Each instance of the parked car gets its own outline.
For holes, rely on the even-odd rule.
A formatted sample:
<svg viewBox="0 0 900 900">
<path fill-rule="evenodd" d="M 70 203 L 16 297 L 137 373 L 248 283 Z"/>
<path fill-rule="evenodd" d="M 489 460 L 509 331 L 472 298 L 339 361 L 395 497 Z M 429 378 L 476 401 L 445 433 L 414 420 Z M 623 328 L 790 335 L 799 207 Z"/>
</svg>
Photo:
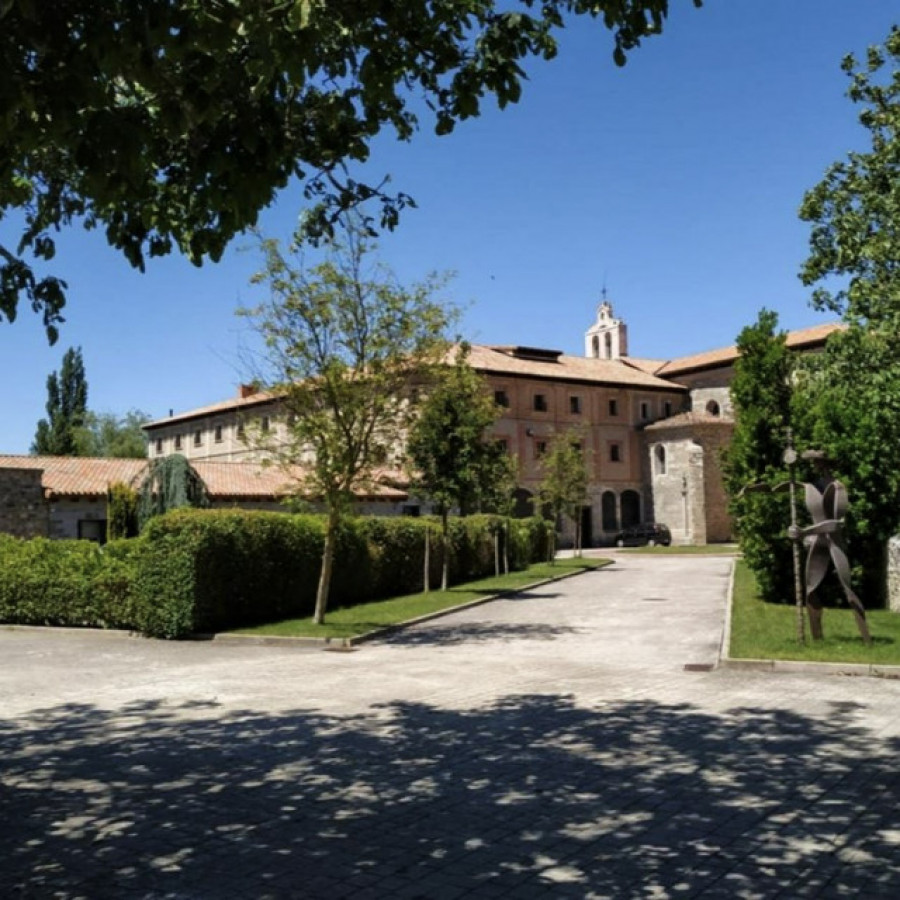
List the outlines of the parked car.
<svg viewBox="0 0 900 900">
<path fill-rule="evenodd" d="M 624 529 L 615 536 L 615 545 L 619 547 L 632 546 L 653 546 L 658 545 L 669 546 L 671 542 L 671 534 L 669 529 L 666 525 L 658 523 L 645 523 Z"/>
</svg>

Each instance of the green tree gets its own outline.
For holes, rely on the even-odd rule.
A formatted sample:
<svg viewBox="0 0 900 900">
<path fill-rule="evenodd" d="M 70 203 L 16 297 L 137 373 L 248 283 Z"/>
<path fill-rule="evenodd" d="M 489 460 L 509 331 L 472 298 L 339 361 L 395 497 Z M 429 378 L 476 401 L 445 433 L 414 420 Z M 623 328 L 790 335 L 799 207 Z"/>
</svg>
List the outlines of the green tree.
<svg viewBox="0 0 900 900">
<path fill-rule="evenodd" d="M 856 576 L 862 578 L 861 593 L 867 603 L 877 602 L 884 593 L 884 552 L 886 539 L 900 529 L 900 341 L 900 170 L 900 27 L 893 27 L 883 46 L 870 48 L 864 65 L 848 55 L 842 65 L 850 80 L 849 99 L 860 107 L 859 120 L 868 133 L 870 147 L 830 166 L 821 182 L 806 194 L 799 215 L 811 225 L 809 255 L 799 272 L 804 285 L 814 286 L 813 304 L 840 314 L 848 329 L 833 336 L 810 378 L 812 388 L 808 395 L 808 417 L 815 444 L 835 462 L 835 473 L 847 486 L 851 502 L 847 533 Z"/>
<path fill-rule="evenodd" d="M 326 506 L 327 526 L 314 618 L 320 624 L 325 617 L 338 530 L 358 491 L 375 487 L 406 432 L 412 410 L 410 386 L 446 352 L 445 332 L 452 313 L 433 297 L 443 282 L 434 276 L 410 288 L 401 287 L 386 268 L 368 264 L 373 247 L 361 227 L 351 222 L 344 227 L 342 243 L 331 243 L 325 261 L 308 267 L 299 252 L 285 254 L 274 239 L 261 242 L 266 266 L 254 279 L 269 286 L 271 299 L 249 313 L 265 343 L 263 386 L 279 398 L 285 415 L 281 428 L 247 433 L 251 440 L 296 479 L 298 494 Z"/>
<path fill-rule="evenodd" d="M 381 199 L 381 223 L 391 228 L 409 197 L 385 193 L 385 183 L 356 182 L 347 169 L 366 160 L 374 137 L 387 128 L 406 141 L 414 135 L 426 110 L 437 133 L 450 133 L 457 122 L 478 115 L 486 96 L 493 95 L 501 107 L 519 100 L 527 59 L 556 55 L 556 33 L 572 15 L 589 15 L 614 34 L 617 65 L 647 36 L 662 29 L 670 0 L 441 0 L 404 0 L 395 4 L 374 0 L 147 0 L 99 4 L 93 0 L 59 0 L 53 4 L 6 0 L 0 7 L 0 218 L 14 210 L 24 214 L 24 228 L 16 246 L 0 247 L 0 314 L 12 321 L 22 296 L 42 315 L 51 341 L 55 340 L 65 298 L 65 282 L 34 272 L 31 256 L 42 263 L 54 258 L 54 229 L 76 222 L 103 229 L 107 240 L 136 267 L 177 247 L 195 263 L 220 257 L 232 236 L 255 224 L 259 213 L 294 176 L 300 179 L 312 208 L 307 224 L 310 235 L 328 234 L 338 213 L 370 197 Z"/>
<path fill-rule="evenodd" d="M 47 418 L 39 420 L 31 452 L 36 455 L 49 455 L 72 456 L 78 455 L 78 433 L 85 423 L 88 388 L 80 346 L 68 349 L 64 355 L 60 371 L 51 373 L 47 380 L 48 399 L 46 405 Z"/>
<path fill-rule="evenodd" d="M 584 451 L 579 433 L 573 429 L 555 434 L 541 460 L 540 466 L 543 477 L 538 489 L 541 504 L 551 515 L 556 525 L 551 534 L 551 544 L 548 551 L 550 561 L 554 561 L 556 549 L 556 531 L 563 516 L 571 517 L 576 528 L 575 553 L 580 556 L 581 509 L 587 496 L 588 475 Z"/>
<path fill-rule="evenodd" d="M 184 507 L 205 508 L 209 506 L 208 492 L 204 481 L 185 457 L 180 454 L 173 454 L 151 460 L 148 464 L 147 472 L 138 488 L 137 511 L 138 524 L 142 530 L 150 518 L 164 513 L 172 509 Z"/>
<path fill-rule="evenodd" d="M 442 590 L 447 590 L 449 573 L 448 533 L 450 511 L 456 508 L 462 516 L 475 512 L 489 493 L 491 477 L 497 474 L 498 445 L 486 435 L 500 413 L 489 392 L 486 382 L 468 363 L 469 347 L 463 343 L 457 351 L 454 364 L 439 371 L 431 384 L 410 432 L 407 445 L 408 462 L 413 474 L 413 491 L 431 500 L 441 519 L 442 551 Z"/>
<path fill-rule="evenodd" d="M 111 541 L 136 536 L 139 531 L 138 516 L 139 494 L 131 485 L 120 482 L 110 484 L 107 493 L 107 540 Z"/>
<path fill-rule="evenodd" d="M 133 409 L 120 416 L 114 413 L 96 413 L 89 410 L 85 413 L 84 425 L 76 431 L 76 455 L 88 457 L 128 458 L 145 458 L 147 454 L 146 440 L 142 428 L 143 424 L 152 418 L 141 410 Z"/>
<path fill-rule="evenodd" d="M 769 601 L 790 602 L 794 599 L 792 549 L 786 535 L 790 520 L 789 498 L 784 494 L 765 492 L 744 492 L 749 485 L 762 484 L 772 488 L 790 477 L 783 460 L 788 429 L 791 425 L 793 355 L 786 345 L 784 331 L 778 331 L 778 315 L 763 308 L 755 323 L 744 328 L 737 337 L 738 358 L 730 391 L 735 412 L 735 428 L 731 444 L 724 454 L 723 469 L 729 505 L 745 560 L 756 576 L 762 596 Z"/>
</svg>

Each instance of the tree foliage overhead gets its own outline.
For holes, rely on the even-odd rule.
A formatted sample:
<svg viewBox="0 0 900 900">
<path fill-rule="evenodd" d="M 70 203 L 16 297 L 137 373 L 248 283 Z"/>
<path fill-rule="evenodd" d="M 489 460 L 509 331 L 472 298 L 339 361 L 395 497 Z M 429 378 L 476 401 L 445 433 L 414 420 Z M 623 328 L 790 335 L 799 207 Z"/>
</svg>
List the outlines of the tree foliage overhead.
<svg viewBox="0 0 900 900">
<path fill-rule="evenodd" d="M 31 450 L 34 455 L 79 456 L 78 435 L 85 423 L 87 412 L 87 397 L 88 389 L 81 348 L 68 349 L 64 355 L 60 370 L 49 375 L 47 381 L 48 398 L 46 405 L 47 418 L 38 422 L 34 441 Z"/>
<path fill-rule="evenodd" d="M 386 194 L 383 183 L 363 184 L 348 176 L 346 165 L 365 161 L 373 138 L 387 128 L 406 141 L 419 129 L 423 109 L 437 133 L 449 133 L 457 122 L 478 115 L 486 96 L 493 95 L 500 107 L 519 100 L 526 59 L 555 56 L 555 33 L 571 15 L 588 15 L 614 34 L 616 64 L 647 35 L 660 31 L 669 11 L 669 0 L 362 0 L 54 0 L 1 0 L 0 17 L 0 220 L 13 209 L 25 213 L 25 227 L 18 241 L 0 247 L 0 315 L 12 320 L 22 297 L 42 316 L 52 342 L 65 300 L 65 282 L 33 271 L 31 257 L 43 262 L 54 257 L 53 231 L 76 221 L 102 229 L 108 242 L 141 270 L 147 257 L 167 254 L 176 246 L 194 262 L 219 258 L 233 235 L 255 224 L 259 212 L 292 177 L 300 178 L 314 210 L 307 223 L 310 235 L 328 234 L 338 212 L 374 195 L 381 199 L 381 223 L 390 228 L 409 197 Z"/>
<path fill-rule="evenodd" d="M 261 384 L 279 398 L 285 418 L 280 428 L 250 433 L 251 440 L 297 479 L 300 496 L 323 503 L 329 513 L 315 620 L 321 623 L 327 602 L 337 530 L 356 494 L 373 489 L 405 437 L 413 407 L 409 388 L 444 355 L 447 345 L 445 333 L 454 312 L 434 297 L 443 280 L 434 276 L 409 288 L 401 286 L 387 268 L 369 263 L 373 247 L 360 224 L 351 218 L 342 232 L 343 242 L 330 244 L 327 259 L 310 267 L 299 252 L 285 254 L 276 240 L 262 241 L 266 269 L 254 279 L 269 286 L 271 299 L 249 313 L 265 344 Z"/>
</svg>

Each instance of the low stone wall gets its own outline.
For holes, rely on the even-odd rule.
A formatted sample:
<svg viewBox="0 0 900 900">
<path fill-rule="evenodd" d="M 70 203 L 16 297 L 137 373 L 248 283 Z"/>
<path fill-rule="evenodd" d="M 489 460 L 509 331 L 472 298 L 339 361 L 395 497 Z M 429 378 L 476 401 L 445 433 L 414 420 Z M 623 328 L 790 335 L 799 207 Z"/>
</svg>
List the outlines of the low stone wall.
<svg viewBox="0 0 900 900">
<path fill-rule="evenodd" d="M 49 508 L 44 498 L 42 483 L 42 470 L 0 468 L 0 532 L 8 533 L 20 538 L 47 537 L 49 532 Z"/>
</svg>

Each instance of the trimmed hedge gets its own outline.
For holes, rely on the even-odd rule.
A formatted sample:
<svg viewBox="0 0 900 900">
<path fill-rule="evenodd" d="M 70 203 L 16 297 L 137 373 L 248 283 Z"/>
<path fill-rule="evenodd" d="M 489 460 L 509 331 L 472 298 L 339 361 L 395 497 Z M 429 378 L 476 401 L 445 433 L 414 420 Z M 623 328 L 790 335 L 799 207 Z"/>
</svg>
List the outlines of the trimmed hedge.
<svg viewBox="0 0 900 900">
<path fill-rule="evenodd" d="M 133 628 L 136 617 L 135 586 L 138 560 L 143 546 L 140 540 L 111 542 L 102 548 L 89 541 L 36 539 L 24 540 L 0 534 L 0 621 L 15 624 Z"/>
<path fill-rule="evenodd" d="M 312 615 L 324 541 L 325 517 L 256 511 L 179 509 L 151 520 L 140 539 L 110 543 L 103 548 L 84 541 L 21 541 L 0 536 L 0 622 L 131 628 L 150 636 L 172 638 L 287 618 Z M 438 583 L 441 562 L 438 525 L 430 519 L 365 517 L 348 519 L 339 533 L 329 604 L 331 609 L 419 591 L 423 588 L 425 531 L 432 530 L 431 585 Z M 504 522 L 494 515 L 451 520 L 450 579 L 453 584 L 489 575 L 494 572 L 494 535 Z M 518 570 L 545 556 L 548 526 L 541 519 L 509 520 L 510 566 Z"/>
</svg>

